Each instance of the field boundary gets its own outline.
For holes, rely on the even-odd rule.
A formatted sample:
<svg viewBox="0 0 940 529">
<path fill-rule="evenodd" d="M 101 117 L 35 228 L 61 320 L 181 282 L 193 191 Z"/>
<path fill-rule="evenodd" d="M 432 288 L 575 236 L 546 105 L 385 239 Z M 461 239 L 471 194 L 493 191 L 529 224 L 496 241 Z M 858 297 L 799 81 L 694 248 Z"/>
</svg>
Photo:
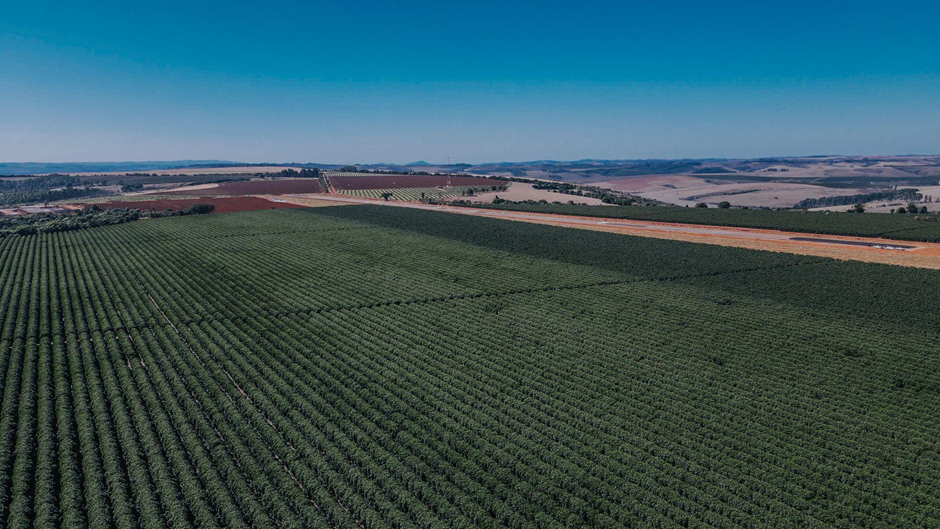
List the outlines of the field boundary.
<svg viewBox="0 0 940 529">
<path fill-rule="evenodd" d="M 650 221 L 634 221 L 627 219 L 596 217 L 583 217 L 544 213 L 532 213 L 472 207 L 407 203 L 329 195 L 325 195 L 318 198 L 339 203 L 401 207 L 500 219 L 606 232 L 643 237 L 664 239 L 791 254 L 824 257 L 846 261 L 858 261 L 909 267 L 940 270 L 940 243 L 904 241 L 903 245 L 910 245 L 914 248 L 898 250 L 873 247 L 851 247 L 841 244 L 791 240 L 795 237 L 806 237 L 807 233 L 774 230 Z M 827 238 L 871 243 L 876 246 L 897 246 L 901 241 L 888 239 L 827 235 Z"/>
</svg>

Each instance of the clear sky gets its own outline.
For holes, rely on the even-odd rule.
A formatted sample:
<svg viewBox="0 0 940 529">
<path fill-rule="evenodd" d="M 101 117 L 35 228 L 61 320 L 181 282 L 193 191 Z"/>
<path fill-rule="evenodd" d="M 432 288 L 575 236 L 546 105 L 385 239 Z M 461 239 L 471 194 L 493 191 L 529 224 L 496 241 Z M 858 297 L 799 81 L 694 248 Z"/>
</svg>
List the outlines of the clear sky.
<svg viewBox="0 0 940 529">
<path fill-rule="evenodd" d="M 385 2 L 107 1 L 74 2 L 33 0 L 4 2 L 0 14 L 0 161 L 85 161 L 199 159 L 357 163 L 429 161 L 478 162 L 597 158 L 751 157 L 788 155 L 940 153 L 940 1 L 706 2 L 702 1 L 582 2 Z"/>
</svg>

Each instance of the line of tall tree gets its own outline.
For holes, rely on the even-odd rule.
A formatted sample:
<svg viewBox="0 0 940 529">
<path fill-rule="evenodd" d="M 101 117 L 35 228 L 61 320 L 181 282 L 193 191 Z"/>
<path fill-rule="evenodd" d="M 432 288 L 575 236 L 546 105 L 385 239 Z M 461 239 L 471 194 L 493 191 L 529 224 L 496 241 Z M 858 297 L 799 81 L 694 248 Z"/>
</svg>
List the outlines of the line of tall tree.
<svg viewBox="0 0 940 529">
<path fill-rule="evenodd" d="M 298 171 L 292 168 L 288 168 L 279 172 L 266 174 L 265 176 L 279 178 L 310 178 L 314 179 L 319 178 L 321 173 L 318 168 L 303 168 Z"/>
<path fill-rule="evenodd" d="M 55 174 L 37 177 L 13 180 L 0 180 L 0 206 L 25 205 L 51 202 L 82 197 L 102 196 L 110 193 L 90 186 L 87 182 L 73 176 Z"/>
<path fill-rule="evenodd" d="M 924 197 L 919 193 L 917 189 L 900 189 L 896 190 L 891 190 L 875 192 L 866 194 L 848 195 L 804 199 L 795 205 L 793 209 L 804 209 L 850 205 L 875 201 L 892 201 L 896 200 L 916 202 L 921 200 Z"/>
<path fill-rule="evenodd" d="M 0 206 L 40 204 L 77 198 L 85 198 L 109 195 L 108 191 L 91 187 L 67 187 L 62 189 L 48 190 L 13 191 L 0 194 Z"/>
<path fill-rule="evenodd" d="M 144 211 L 132 208 L 119 208 L 104 210 L 94 205 L 85 208 L 79 212 L 73 213 L 44 213 L 28 215 L 10 216 L 0 216 L 0 238 L 13 235 L 26 235 L 67 231 L 119 224 L 145 218 L 155 218 L 173 216 L 182 216 L 212 213 L 215 209 L 215 205 L 207 204 L 195 204 L 180 211 Z"/>
<path fill-rule="evenodd" d="M 617 192 L 608 189 L 592 186 L 579 185 L 562 182 L 554 182 L 536 181 L 532 184 L 534 189 L 550 190 L 559 193 L 563 194 L 593 198 L 598 199 L 607 204 L 622 205 L 641 205 L 651 202 L 640 197 Z"/>
</svg>

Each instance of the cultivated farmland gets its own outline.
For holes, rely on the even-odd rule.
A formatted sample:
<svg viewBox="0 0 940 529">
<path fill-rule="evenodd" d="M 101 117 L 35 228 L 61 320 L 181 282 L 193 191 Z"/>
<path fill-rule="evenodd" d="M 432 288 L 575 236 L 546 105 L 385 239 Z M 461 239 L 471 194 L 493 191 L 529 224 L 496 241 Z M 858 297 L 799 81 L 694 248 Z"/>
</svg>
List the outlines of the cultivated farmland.
<svg viewBox="0 0 940 529">
<path fill-rule="evenodd" d="M 160 195 L 188 195 L 195 194 L 203 196 L 220 196 L 266 194 L 320 193 L 324 191 L 317 179 L 282 179 L 276 180 L 223 182 L 216 187 L 194 189 L 182 188 L 172 191 L 161 191 Z"/>
<path fill-rule="evenodd" d="M 336 190 L 340 192 L 354 190 L 411 188 L 433 188 L 446 186 L 488 188 L 495 185 L 505 185 L 505 182 L 486 178 L 476 177 L 436 175 L 375 174 L 362 173 L 341 173 L 346 176 L 327 175 L 331 185 Z"/>
<path fill-rule="evenodd" d="M 749 228 L 863 237 L 876 237 L 888 239 L 930 242 L 940 242 L 940 217 L 934 215 L 898 214 L 870 214 L 811 212 L 784 210 L 754 210 L 734 209 L 624 206 L 604 207 L 575 204 L 552 204 L 503 203 L 499 204 L 473 204 L 474 208 L 597 217 Z"/>
<path fill-rule="evenodd" d="M 468 191 L 476 189 L 472 187 L 460 187 L 440 188 L 432 187 L 430 188 L 400 188 L 378 189 L 365 189 L 343 190 L 339 192 L 342 194 L 359 197 L 372 198 L 381 198 L 386 195 L 395 200 L 408 201 L 416 201 L 424 199 L 451 197 L 457 197 L 466 195 Z"/>
<path fill-rule="evenodd" d="M 940 523 L 940 276 L 932 271 L 733 249 L 399 208 L 344 206 L 157 219 L 61 233 L 8 237 L 0 241 L 0 525 L 7 527 L 430 527 L 936 527 Z"/>
<path fill-rule="evenodd" d="M 128 200 L 96 203 L 101 209 L 116 209 L 131 208 L 146 211 L 152 210 L 161 211 L 180 211 L 197 204 L 208 204 L 215 207 L 215 212 L 222 213 L 271 209 L 297 208 L 301 206 L 283 202 L 278 202 L 258 197 L 210 197 L 206 198 L 165 199 L 161 198 L 153 200 Z M 127 198 L 146 198 L 146 194 Z"/>
</svg>

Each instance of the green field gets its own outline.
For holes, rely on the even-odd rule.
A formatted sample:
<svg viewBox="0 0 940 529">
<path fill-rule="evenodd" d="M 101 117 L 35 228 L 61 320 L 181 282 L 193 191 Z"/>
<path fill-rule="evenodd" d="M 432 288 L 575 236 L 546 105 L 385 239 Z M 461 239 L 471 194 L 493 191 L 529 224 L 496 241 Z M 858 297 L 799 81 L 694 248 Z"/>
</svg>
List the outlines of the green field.
<svg viewBox="0 0 940 529">
<path fill-rule="evenodd" d="M 468 189 L 479 190 L 479 186 L 453 186 L 455 187 L 443 188 L 434 187 L 426 188 L 401 188 L 379 189 L 347 190 L 338 190 L 339 193 L 360 197 L 375 198 L 383 198 L 383 194 L 390 193 L 390 199 L 405 201 L 416 201 L 428 198 L 434 198 L 455 197 L 464 195 Z"/>
<path fill-rule="evenodd" d="M 109 227 L 0 239 L 0 395 L 0 527 L 280 527 L 421 528 L 484 527 L 938 527 L 940 521 L 940 274 L 930 271 L 719 247 L 382 206 L 341 206 L 144 220 Z"/>
<path fill-rule="evenodd" d="M 134 202 L 158 200 L 171 200 L 194 199 L 203 198 L 204 195 L 194 194 L 193 195 L 161 194 L 152 194 L 118 195 L 112 195 L 80 200 L 84 204 L 91 204 L 111 202 Z M 63 203 L 70 204 L 77 202 L 74 200 L 59 202 Z M 127 207 L 134 207 L 130 203 Z"/>
<path fill-rule="evenodd" d="M 936 215 L 831 213 L 778 210 L 763 210 L 684 208 L 680 207 L 600 206 L 554 204 L 503 203 L 499 204 L 470 204 L 475 208 L 487 208 L 507 210 L 653 221 L 741 227 L 848 236 L 871 237 L 924 242 L 940 242 L 940 216 Z M 568 200 L 562 194 L 558 201 Z"/>
<path fill-rule="evenodd" d="M 383 173 L 372 172 L 368 171 L 364 172 L 351 172 L 329 171 L 323 171 L 323 174 L 328 177 L 372 177 L 381 176 L 383 177 L 408 176 L 407 174 Z"/>
</svg>

